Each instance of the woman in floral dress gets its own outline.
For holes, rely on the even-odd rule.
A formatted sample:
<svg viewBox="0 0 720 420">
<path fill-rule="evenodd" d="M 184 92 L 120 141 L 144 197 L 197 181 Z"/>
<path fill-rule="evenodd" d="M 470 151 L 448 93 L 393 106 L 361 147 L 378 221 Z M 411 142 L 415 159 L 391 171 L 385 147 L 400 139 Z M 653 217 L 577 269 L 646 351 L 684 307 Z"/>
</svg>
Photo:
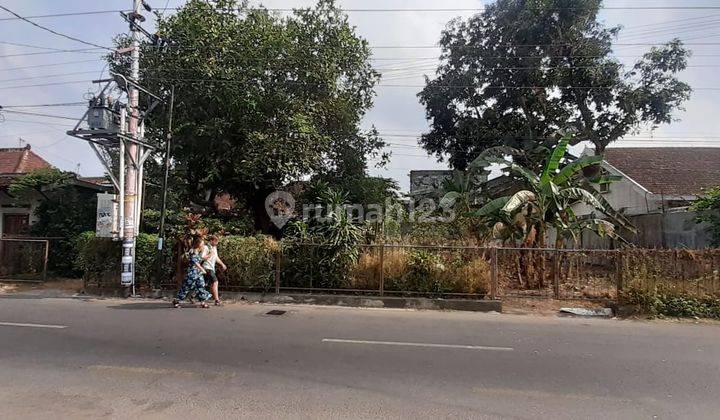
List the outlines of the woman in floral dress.
<svg viewBox="0 0 720 420">
<path fill-rule="evenodd" d="M 203 308 L 207 308 L 210 306 L 205 302 L 212 296 L 205 288 L 204 276 L 205 270 L 202 266 L 202 252 L 204 247 L 204 243 L 203 239 L 198 237 L 193 240 L 192 247 L 189 253 L 189 265 L 187 271 L 186 277 L 176 297 L 173 301 L 173 306 L 176 308 L 180 307 L 180 301 L 184 300 L 188 295 L 195 294 L 195 297 L 199 299 Z"/>
</svg>

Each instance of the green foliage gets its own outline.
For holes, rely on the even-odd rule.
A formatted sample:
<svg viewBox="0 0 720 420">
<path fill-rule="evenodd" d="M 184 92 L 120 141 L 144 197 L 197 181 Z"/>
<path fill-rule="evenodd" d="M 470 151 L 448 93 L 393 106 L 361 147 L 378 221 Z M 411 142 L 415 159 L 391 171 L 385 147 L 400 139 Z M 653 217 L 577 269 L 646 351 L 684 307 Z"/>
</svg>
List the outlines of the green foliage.
<svg viewBox="0 0 720 420">
<path fill-rule="evenodd" d="M 217 248 L 220 257 L 229 269 L 222 274 L 223 280 L 223 285 L 231 287 L 242 286 L 261 289 L 266 292 L 274 288 L 275 258 L 280 249 L 280 245 L 271 238 L 262 236 L 252 237 L 228 236 L 221 238 Z"/>
<path fill-rule="evenodd" d="M 122 251 L 121 242 L 106 238 L 96 238 L 94 232 L 84 232 L 73 238 L 73 245 L 77 252 L 77 256 L 74 261 L 75 268 L 84 274 L 85 283 L 101 286 L 118 287 L 120 282 L 120 259 Z M 143 286 L 153 286 L 157 284 L 157 268 L 160 263 L 162 267 L 161 276 L 169 276 L 171 262 L 163 258 L 157 249 L 157 236 L 141 233 L 136 237 L 136 284 Z M 168 244 L 168 248 L 172 245 Z"/>
<path fill-rule="evenodd" d="M 347 210 L 347 194 L 333 189 L 324 185 L 317 187 L 315 201 L 324 205 L 324 211 L 319 220 L 313 220 L 308 223 L 302 222 L 294 222 L 289 226 L 285 249 L 287 266 L 282 267 L 291 285 L 304 285 L 298 287 L 306 287 L 310 284 L 323 287 L 338 288 L 348 284 L 350 267 L 358 261 L 358 246 L 364 239 L 365 229 L 351 218 Z M 309 242 L 321 246 L 306 246 Z"/>
<path fill-rule="evenodd" d="M 39 204 L 35 209 L 36 222 L 30 227 L 30 233 L 34 236 L 60 238 L 51 241 L 48 269 L 55 274 L 70 277 L 74 277 L 82 274 L 73 268 L 73 261 L 76 256 L 76 250 L 72 243 L 72 238 L 81 232 L 94 229 L 95 225 L 97 200 L 95 191 L 85 191 L 71 184 L 74 174 L 53 169 L 44 168 L 35 170 L 14 180 L 9 188 L 9 192 L 19 204 L 29 202 L 33 199 L 39 200 Z"/>
<path fill-rule="evenodd" d="M 492 227 L 496 237 L 515 240 L 522 237 L 527 246 L 543 246 L 544 236 L 548 226 L 554 227 L 558 233 L 558 247 L 564 237 L 577 238 L 582 229 L 589 229 L 602 236 L 607 235 L 617 239 L 621 239 L 615 232 L 613 222 L 629 227 L 627 220 L 613 210 L 610 206 L 590 184 L 581 170 L 593 163 L 594 159 L 576 159 L 567 156 L 567 148 L 573 136 L 565 134 L 553 149 L 544 164 L 539 175 L 532 170 L 510 161 L 505 161 L 506 171 L 517 175 L 524 183 L 527 189 L 521 190 L 510 196 L 494 199 L 476 211 L 475 215 L 481 217 L 487 227 Z M 583 203 L 605 214 L 611 221 L 596 219 L 580 219 L 575 216 L 572 206 L 579 203 Z"/>
<path fill-rule="evenodd" d="M 678 317 L 695 317 L 720 318 L 720 297 L 716 296 L 693 296 L 671 289 L 658 287 L 649 290 L 642 288 L 632 287 L 623 292 L 621 297 L 624 303 L 640 306 L 646 313 L 653 315 L 658 315 Z"/>
<path fill-rule="evenodd" d="M 717 186 L 704 191 L 704 195 L 696 200 L 691 207 L 690 209 L 699 213 L 695 220 L 699 223 L 708 223 L 713 246 L 720 247 L 720 186 Z"/>
<path fill-rule="evenodd" d="M 437 275 L 445 269 L 441 257 L 436 253 L 419 250 L 420 251 L 414 251 L 409 254 L 408 265 L 408 273 L 406 279 L 406 290 L 412 290 L 420 292 L 437 293 L 445 293 L 451 291 L 452 287 L 444 282 L 442 277 Z"/>
<path fill-rule="evenodd" d="M 41 168 L 33 170 L 21 177 L 14 179 L 8 188 L 8 192 L 14 199 L 17 205 L 26 205 L 33 199 L 39 196 L 49 200 L 50 199 L 46 194 L 47 189 L 51 187 L 61 187 L 68 184 L 75 176 L 71 173 L 62 171 L 52 168 Z"/>
<path fill-rule="evenodd" d="M 408 250 L 400 249 L 386 249 L 384 261 L 386 288 L 388 290 L 437 296 L 448 293 L 476 294 L 483 295 L 489 291 L 489 277 L 490 269 L 488 261 L 481 257 L 460 252 L 440 252 L 438 250 L 424 249 Z M 365 272 L 378 270 L 371 265 L 379 265 L 377 261 L 362 257 L 360 266 Z"/>
<path fill-rule="evenodd" d="M 371 66 L 368 42 L 358 36 L 345 15 L 332 0 L 320 0 L 313 9 L 298 9 L 287 15 L 281 15 L 234 0 L 205 1 L 189 0 L 175 13 L 158 17 L 157 32 L 168 44 L 165 49 L 148 44 L 142 46 L 142 68 L 146 69 L 139 82 L 153 92 L 166 93 L 175 85 L 174 139 L 172 151 L 173 173 L 171 191 L 185 191 L 185 197 L 176 201 L 206 204 L 223 191 L 243 200 L 239 203 L 254 216 L 257 227 L 267 231 L 270 227 L 264 208 L 265 196 L 288 181 L 310 175 L 330 173 L 338 177 L 356 177 L 364 171 L 368 159 L 378 156 L 383 144 L 376 130 L 363 131 L 359 127 L 362 117 L 372 104 L 373 90 L 379 76 Z M 167 112 L 154 114 L 148 122 L 149 134 L 156 136 L 161 147 L 166 122 Z M 127 73 L 127 58 L 111 59 L 113 69 Z M 147 170 L 159 184 L 161 171 Z"/>
<path fill-rule="evenodd" d="M 673 113 L 689 98 L 691 88 L 674 76 L 686 67 L 690 53 L 677 38 L 661 47 L 654 47 L 633 66 L 628 69 L 613 56 L 612 43 L 620 31 L 619 27 L 607 28 L 597 19 L 602 0 L 547 0 L 543 1 L 497 0 L 472 17 L 452 20 L 440 37 L 441 61 L 435 78 L 427 79 L 425 88 L 418 95 L 432 125 L 431 131 L 423 135 L 421 142 L 427 150 L 442 159 L 447 153 L 452 168 L 463 169 L 484 150 L 500 144 L 530 151 L 539 145 L 549 147 L 554 133 L 559 127 L 571 127 L 579 133 L 573 142 L 592 141 L 599 155 L 611 143 L 643 124 L 671 123 Z M 518 162 L 529 167 L 531 162 Z"/>
<path fill-rule="evenodd" d="M 217 234 L 239 236 L 247 236 L 253 232 L 253 222 L 247 215 L 243 216 L 236 216 L 232 215 L 225 217 L 221 215 L 217 217 L 211 217 L 205 216 L 200 219 L 201 225 L 213 234 Z M 167 236 L 173 237 L 183 230 L 185 223 L 186 212 L 168 211 L 166 215 L 165 227 L 166 227 Z M 159 233 L 160 217 L 160 211 L 153 209 L 145 209 L 143 212 L 143 231 L 156 234 Z"/>
</svg>

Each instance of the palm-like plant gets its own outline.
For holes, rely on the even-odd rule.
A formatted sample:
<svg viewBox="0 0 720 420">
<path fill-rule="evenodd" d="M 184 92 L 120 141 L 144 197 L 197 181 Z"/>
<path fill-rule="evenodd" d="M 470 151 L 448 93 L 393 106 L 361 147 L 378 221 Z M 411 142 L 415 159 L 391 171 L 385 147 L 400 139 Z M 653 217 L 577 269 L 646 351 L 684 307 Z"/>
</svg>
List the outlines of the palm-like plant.
<svg viewBox="0 0 720 420">
<path fill-rule="evenodd" d="M 474 213 L 493 224 L 500 237 L 512 239 L 523 238 L 524 245 L 531 247 L 544 246 L 544 238 L 548 227 L 554 227 L 557 232 L 556 246 L 560 247 L 564 238 L 568 236 L 575 238 L 584 229 L 590 229 L 599 234 L 619 238 L 615 231 L 615 224 L 630 227 L 629 221 L 613 209 L 592 186 L 590 181 L 583 175 L 583 169 L 598 164 L 602 161 L 602 156 L 585 156 L 577 159 L 567 158 L 567 148 L 573 136 L 565 134 L 553 149 L 540 174 L 508 160 L 500 161 L 506 166 L 506 170 L 520 177 L 524 182 L 526 188 L 510 196 L 502 197 L 491 201 Z M 606 215 L 609 220 L 597 219 L 578 219 L 573 210 L 573 206 L 579 203 L 584 203 Z M 608 182 L 609 178 L 595 181 Z"/>
</svg>

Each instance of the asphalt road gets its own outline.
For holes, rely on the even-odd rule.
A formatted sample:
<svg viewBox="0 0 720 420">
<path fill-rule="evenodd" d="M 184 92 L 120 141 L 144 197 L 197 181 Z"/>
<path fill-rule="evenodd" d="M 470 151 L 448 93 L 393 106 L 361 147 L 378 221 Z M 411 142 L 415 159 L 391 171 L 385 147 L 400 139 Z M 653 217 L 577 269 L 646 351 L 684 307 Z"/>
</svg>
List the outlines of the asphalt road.
<svg viewBox="0 0 720 420">
<path fill-rule="evenodd" d="M 720 417 L 720 325 L 706 325 L 489 314 L 238 304 L 208 309 L 171 309 L 166 302 L 148 301 L 64 299 L 22 295 L 0 295 L 0 418 L 229 418 L 709 418 Z M 288 310 L 283 316 L 265 315 L 272 309 Z"/>
</svg>

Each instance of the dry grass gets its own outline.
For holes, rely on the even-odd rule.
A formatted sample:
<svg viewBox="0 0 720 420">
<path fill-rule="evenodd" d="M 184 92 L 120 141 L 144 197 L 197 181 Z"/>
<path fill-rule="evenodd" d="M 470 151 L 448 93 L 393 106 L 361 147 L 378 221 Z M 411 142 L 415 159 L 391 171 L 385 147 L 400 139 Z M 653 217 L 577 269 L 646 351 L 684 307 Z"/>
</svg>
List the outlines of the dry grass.
<svg viewBox="0 0 720 420">
<path fill-rule="evenodd" d="M 393 249 L 386 249 L 383 258 L 383 271 L 386 287 L 405 285 L 409 289 L 404 291 L 419 291 L 412 290 L 418 281 L 423 283 L 440 282 L 451 293 L 476 294 L 487 294 L 489 290 L 490 278 L 490 263 L 481 257 L 465 260 L 461 254 L 456 253 L 440 255 L 442 263 L 433 265 L 429 273 L 420 280 L 411 263 L 411 251 L 395 248 Z M 379 288 L 380 255 L 377 249 L 370 249 L 360 254 L 358 261 L 352 269 L 351 276 L 352 280 L 351 287 L 358 289 L 375 289 Z M 411 277 L 412 281 L 408 282 Z"/>
<path fill-rule="evenodd" d="M 467 263 L 459 266 L 453 270 L 448 270 L 446 273 L 451 275 L 460 293 L 477 294 L 485 294 L 489 292 L 490 276 L 491 268 L 489 262 L 482 258 L 474 258 Z"/>
</svg>

